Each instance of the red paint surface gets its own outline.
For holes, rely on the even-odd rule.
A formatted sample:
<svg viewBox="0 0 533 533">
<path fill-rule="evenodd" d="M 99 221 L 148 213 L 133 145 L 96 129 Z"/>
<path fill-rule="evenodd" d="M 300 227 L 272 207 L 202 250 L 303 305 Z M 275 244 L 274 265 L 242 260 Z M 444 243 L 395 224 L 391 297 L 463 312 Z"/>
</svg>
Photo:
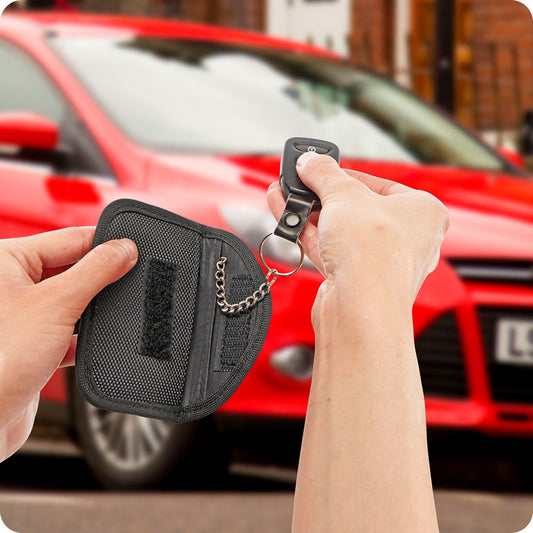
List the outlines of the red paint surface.
<svg viewBox="0 0 533 533">
<path fill-rule="evenodd" d="M 279 157 L 257 157 L 160 156 L 135 144 L 123 136 L 46 44 L 43 30 L 53 29 L 63 35 L 82 34 L 125 28 L 141 35 L 155 35 L 258 45 L 332 57 L 330 53 L 304 45 L 233 30 L 162 21 L 85 15 L 73 18 L 56 14 L 42 14 L 22 17 L 4 17 L 0 29 L 0 36 L 14 42 L 40 63 L 61 90 L 94 138 L 112 168 L 115 181 L 94 180 L 84 176 L 63 176 L 0 163 L 0 238 L 23 235 L 65 226 L 96 224 L 103 207 L 116 198 L 129 197 L 155 204 L 206 224 L 229 230 L 220 213 L 221 206 L 237 203 L 266 211 L 265 188 L 279 177 Z M 428 424 L 434 426 L 471 428 L 486 432 L 533 435 L 533 405 L 499 405 L 492 402 L 487 380 L 485 358 L 477 316 L 477 306 L 503 306 L 533 309 L 533 288 L 464 282 L 447 263 L 448 258 L 533 259 L 533 185 L 529 180 L 491 172 L 368 161 L 342 160 L 344 166 L 399 181 L 412 187 L 429 190 L 449 206 L 452 224 L 445 241 L 439 266 L 424 284 L 413 311 L 416 336 L 441 314 L 452 309 L 457 315 L 467 371 L 470 397 L 462 401 L 428 397 L 426 403 Z M 316 272 L 303 270 L 295 276 L 278 281 L 273 290 L 274 309 L 270 331 L 257 362 L 236 393 L 220 410 L 227 413 L 300 417 L 305 416 L 310 382 L 295 381 L 279 374 L 270 364 L 270 353 L 289 344 L 314 345 L 310 314 L 316 292 L 322 280 Z M 41 393 L 43 399 L 66 402 L 67 398 L 64 376 L 59 371 Z M 524 413 L 532 418 L 524 422 L 501 420 L 500 413 Z"/>
<path fill-rule="evenodd" d="M 34 113 L 24 112 L 11 112 L 7 113 L 0 113 L 0 144 L 8 144 L 23 147 L 44 149 L 51 150 L 57 147 L 58 139 L 58 129 L 57 125 L 48 119 Z"/>
</svg>

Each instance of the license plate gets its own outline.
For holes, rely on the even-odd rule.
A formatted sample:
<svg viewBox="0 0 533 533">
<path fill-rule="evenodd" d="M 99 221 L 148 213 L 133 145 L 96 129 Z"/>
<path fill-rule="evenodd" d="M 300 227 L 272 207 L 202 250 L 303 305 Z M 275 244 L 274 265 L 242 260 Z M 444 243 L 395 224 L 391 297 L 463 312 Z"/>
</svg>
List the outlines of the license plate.
<svg viewBox="0 0 533 533">
<path fill-rule="evenodd" d="M 517 319 L 499 319 L 496 325 L 496 344 L 495 357 L 498 362 L 507 364 L 528 365 L 533 365 L 533 320 Z"/>
</svg>

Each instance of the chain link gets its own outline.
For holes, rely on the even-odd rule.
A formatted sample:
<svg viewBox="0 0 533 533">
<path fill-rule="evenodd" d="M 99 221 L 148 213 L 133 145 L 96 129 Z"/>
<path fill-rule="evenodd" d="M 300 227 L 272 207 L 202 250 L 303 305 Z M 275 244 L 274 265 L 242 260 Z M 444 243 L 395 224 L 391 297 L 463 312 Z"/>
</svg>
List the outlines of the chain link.
<svg viewBox="0 0 533 533">
<path fill-rule="evenodd" d="M 217 292 L 216 291 L 217 303 L 222 313 L 234 316 L 239 314 L 252 308 L 258 303 L 264 299 L 266 295 L 270 293 L 271 286 L 277 281 L 278 273 L 276 269 L 269 269 L 265 277 L 266 281 L 260 285 L 259 289 L 249 296 L 240 302 L 231 304 L 227 301 L 225 289 L 226 282 L 225 275 L 225 268 L 227 261 L 227 257 L 221 257 L 217 264 L 217 271 L 215 272 Z"/>
</svg>

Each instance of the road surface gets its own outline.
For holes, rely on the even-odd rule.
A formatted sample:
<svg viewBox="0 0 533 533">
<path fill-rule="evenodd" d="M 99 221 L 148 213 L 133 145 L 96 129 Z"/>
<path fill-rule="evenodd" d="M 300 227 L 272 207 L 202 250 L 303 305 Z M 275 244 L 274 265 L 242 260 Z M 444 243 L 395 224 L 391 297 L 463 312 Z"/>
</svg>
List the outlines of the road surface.
<svg viewBox="0 0 533 533">
<path fill-rule="evenodd" d="M 101 491 L 80 458 L 73 454 L 60 456 L 24 454 L 9 460 L 0 469 L 0 513 L 6 525 L 16 533 L 147 533 L 282 533 L 290 531 L 295 473 L 295 469 L 263 466 L 232 465 L 230 475 L 221 483 L 213 484 L 206 480 L 199 480 L 184 487 L 176 479 L 176 486 L 164 491 L 121 493 Z M 512 487 L 504 493 L 437 488 L 435 494 L 442 533 L 512 533 L 522 530 L 529 521 L 533 512 L 533 494 L 515 493 L 516 487 Z"/>
</svg>

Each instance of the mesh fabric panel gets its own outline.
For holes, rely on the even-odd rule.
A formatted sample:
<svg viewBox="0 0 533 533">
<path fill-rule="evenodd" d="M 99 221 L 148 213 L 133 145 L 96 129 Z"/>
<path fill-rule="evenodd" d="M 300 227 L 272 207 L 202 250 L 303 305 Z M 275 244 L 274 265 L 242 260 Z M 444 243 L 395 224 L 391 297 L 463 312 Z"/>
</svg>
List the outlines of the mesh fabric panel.
<svg viewBox="0 0 533 533">
<path fill-rule="evenodd" d="M 139 260 L 136 266 L 123 278 L 105 289 L 97 296 L 94 328 L 93 377 L 95 386 L 108 397 L 134 402 L 142 402 L 178 406 L 181 401 L 187 369 L 192 329 L 194 320 L 195 298 L 201 252 L 201 238 L 197 233 L 179 228 L 165 221 L 149 218 L 142 214 L 129 212 L 117 215 L 110 225 L 106 235 L 107 239 L 129 237 L 137 243 L 139 251 Z M 174 291 L 173 307 L 176 311 L 173 318 L 170 357 L 166 360 L 140 355 L 143 315 L 143 281 L 148 265 L 147 257 L 178 265 L 177 286 Z M 171 241 L 166 235 L 174 235 Z"/>
<path fill-rule="evenodd" d="M 231 397 L 257 358 L 265 340 L 271 315 L 271 298 L 269 294 L 257 305 L 238 317 L 228 316 L 221 312 L 216 301 L 216 264 L 220 257 L 227 257 L 229 268 L 227 280 L 228 296 L 233 300 L 243 300 L 265 281 L 264 273 L 252 252 L 238 237 L 226 231 L 203 225 L 166 210 L 131 199 L 121 199 L 113 202 L 104 209 L 95 232 L 94 247 L 110 239 L 129 237 L 136 243 L 139 251 L 138 263 L 125 276 L 99 293 L 84 311 L 80 324 L 76 357 L 76 378 L 82 395 L 96 407 L 183 423 L 210 415 Z"/>
</svg>

